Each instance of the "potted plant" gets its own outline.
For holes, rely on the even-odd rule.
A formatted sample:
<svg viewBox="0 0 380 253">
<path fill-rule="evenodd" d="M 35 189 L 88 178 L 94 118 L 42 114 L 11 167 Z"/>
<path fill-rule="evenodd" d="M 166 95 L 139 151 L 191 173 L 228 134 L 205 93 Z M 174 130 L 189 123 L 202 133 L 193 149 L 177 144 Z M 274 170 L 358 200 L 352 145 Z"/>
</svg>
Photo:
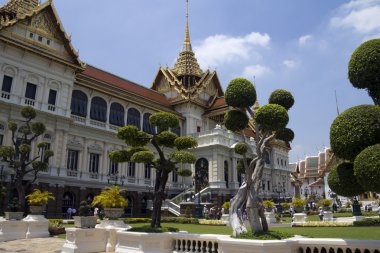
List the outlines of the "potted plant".
<svg viewBox="0 0 380 253">
<path fill-rule="evenodd" d="M 322 207 L 324 211 L 330 211 L 331 207 L 333 201 L 330 199 L 321 199 L 317 204 L 318 207 Z"/>
<path fill-rule="evenodd" d="M 91 214 L 91 208 L 90 204 L 86 201 L 81 201 L 80 204 L 79 208 L 78 213 L 79 216 L 74 216 L 74 221 L 75 227 L 80 228 L 93 228 L 95 227 L 97 222 L 97 218 Z"/>
<path fill-rule="evenodd" d="M 65 228 L 60 221 L 57 220 L 49 222 L 49 228 L 48 226 L 49 234 L 53 236 L 57 235 L 64 234 L 66 233 Z"/>
<path fill-rule="evenodd" d="M 124 207 L 128 206 L 128 201 L 120 194 L 125 191 L 124 189 L 120 189 L 120 187 L 115 185 L 114 186 L 108 187 L 103 190 L 99 195 L 95 197 L 92 203 L 93 207 L 94 206 L 98 205 L 103 207 L 104 208 L 104 212 L 106 217 L 112 220 L 115 220 L 119 218 L 123 215 L 124 211 Z"/>
<path fill-rule="evenodd" d="M 295 196 L 293 200 L 292 201 L 292 205 L 294 209 L 294 211 L 298 213 L 303 211 L 305 204 L 307 200 L 305 199 L 306 200 L 301 199 L 298 195 L 296 198 Z"/>
<path fill-rule="evenodd" d="M 19 208 L 21 207 L 17 198 L 13 198 L 7 206 L 9 211 L 8 212 L 4 212 L 6 221 L 7 220 L 21 220 L 23 217 L 23 212 L 19 212 Z"/>
<path fill-rule="evenodd" d="M 262 203 L 265 208 L 267 212 L 271 212 L 272 211 L 274 206 L 275 206 L 275 203 L 273 201 L 269 200 L 264 200 L 266 201 L 262 201 L 264 202 Z"/>
<path fill-rule="evenodd" d="M 26 196 L 30 209 L 31 214 L 42 214 L 42 213 L 45 209 L 46 205 L 49 201 L 50 200 L 55 200 L 55 198 L 51 192 L 47 191 L 45 191 L 43 192 L 38 189 L 35 189 L 32 193 Z"/>
<path fill-rule="evenodd" d="M 230 201 L 226 201 L 228 202 L 224 202 L 222 206 L 223 210 L 224 208 L 222 215 L 226 213 L 229 213 L 230 203 Z"/>
</svg>

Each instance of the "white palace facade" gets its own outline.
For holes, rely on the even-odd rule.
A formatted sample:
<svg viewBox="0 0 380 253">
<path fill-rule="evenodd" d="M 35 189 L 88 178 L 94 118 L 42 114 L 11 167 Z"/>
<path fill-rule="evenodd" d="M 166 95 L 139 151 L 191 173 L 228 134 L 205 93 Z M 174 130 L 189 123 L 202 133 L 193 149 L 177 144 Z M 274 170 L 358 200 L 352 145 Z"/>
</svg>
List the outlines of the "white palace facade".
<svg viewBox="0 0 380 253">
<path fill-rule="evenodd" d="M 176 114 L 180 120 L 180 127 L 171 131 L 181 135 L 193 135 L 200 145 L 193 151 L 199 160 L 192 166 L 193 172 L 201 170 L 203 191 L 206 201 L 220 205 L 224 201 L 234 195 L 242 179 L 236 168 L 240 156 L 234 153 L 233 146 L 243 138 L 223 128 L 223 116 L 228 109 L 223 97 L 224 93 L 216 72 L 208 70 L 201 70 L 191 47 L 188 24 L 183 47 L 174 68 L 159 68 L 150 89 L 82 62 L 64 29 L 51 0 L 41 4 L 36 0 L 9 0 L 0 9 L 0 145 L 11 145 L 11 133 L 7 128 L 7 122 L 11 120 L 20 121 L 20 108 L 27 105 L 35 108 L 38 112 L 37 120 L 45 123 L 48 131 L 39 139 L 49 143 L 55 154 L 49 161 L 50 166 L 48 170 L 40 173 L 35 186 L 50 191 L 56 196 L 56 200 L 49 203 L 47 211 L 50 215 L 64 213 L 70 207 L 78 208 L 80 200 L 90 200 L 105 187 L 112 184 L 117 184 L 127 188 L 126 197 L 130 203 L 126 215 L 143 216 L 147 213 L 147 203 L 151 199 L 155 176 L 153 169 L 143 164 L 128 163 L 118 164 L 112 163 L 108 157 L 109 152 L 127 148 L 125 143 L 115 137 L 116 128 L 128 124 L 132 124 L 149 133 L 153 133 L 156 129 L 148 123 L 149 115 L 158 111 L 166 111 Z M 275 147 L 269 151 L 264 175 L 262 196 L 266 198 L 291 197 L 290 173 L 288 163 L 289 145 L 277 140 Z M 194 179 L 184 178 L 173 174 L 168 183 L 167 194 L 169 199 L 192 187 Z M 1 180 L 10 184 L 14 177 L 6 164 L 1 164 Z M 247 129 L 245 140 L 253 146 L 251 138 L 255 134 Z M 6 199 L 13 198 L 14 192 L 9 190 Z M 32 155 L 36 155 L 37 151 L 35 146 L 32 150 Z"/>
</svg>

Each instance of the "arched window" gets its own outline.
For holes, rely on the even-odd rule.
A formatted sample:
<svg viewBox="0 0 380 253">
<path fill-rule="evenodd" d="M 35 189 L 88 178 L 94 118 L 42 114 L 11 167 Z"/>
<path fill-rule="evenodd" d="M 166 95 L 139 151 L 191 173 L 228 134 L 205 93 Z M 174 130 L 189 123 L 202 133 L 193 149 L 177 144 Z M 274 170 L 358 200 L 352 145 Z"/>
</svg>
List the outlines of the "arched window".
<svg viewBox="0 0 380 253">
<path fill-rule="evenodd" d="M 149 117 L 152 115 L 149 113 L 145 113 L 143 117 L 143 131 L 150 134 L 154 134 L 156 133 L 155 128 L 155 127 L 150 124 L 149 119 Z"/>
<path fill-rule="evenodd" d="M 140 123 L 141 119 L 140 113 L 137 109 L 133 108 L 131 108 L 128 110 L 127 121 L 127 125 L 132 125 L 136 126 L 139 129 L 141 129 Z"/>
<path fill-rule="evenodd" d="M 264 160 L 266 164 L 270 164 L 270 156 L 268 151 L 264 151 L 263 156 Z"/>
<path fill-rule="evenodd" d="M 71 192 L 65 192 L 63 196 L 62 203 L 62 212 L 66 214 L 68 208 L 73 208 L 75 203 L 75 195 Z"/>
<path fill-rule="evenodd" d="M 94 97 L 91 102 L 91 106 L 90 117 L 91 119 L 103 122 L 106 122 L 107 118 L 107 104 L 105 100 L 99 97 Z"/>
<path fill-rule="evenodd" d="M 85 117 L 87 116 L 87 106 L 88 100 L 87 95 L 83 92 L 78 90 L 74 90 L 72 93 L 71 109 L 71 113 L 78 116 Z"/>
<path fill-rule="evenodd" d="M 229 188 L 229 184 L 228 186 L 229 180 L 229 172 L 228 165 L 228 161 L 224 161 L 224 179 L 226 184 L 226 188 Z"/>
<path fill-rule="evenodd" d="M 124 126 L 125 122 L 124 121 L 124 113 L 125 113 L 124 109 L 122 105 L 118 103 L 112 103 L 110 109 L 109 123 L 113 125 L 120 126 Z"/>
</svg>

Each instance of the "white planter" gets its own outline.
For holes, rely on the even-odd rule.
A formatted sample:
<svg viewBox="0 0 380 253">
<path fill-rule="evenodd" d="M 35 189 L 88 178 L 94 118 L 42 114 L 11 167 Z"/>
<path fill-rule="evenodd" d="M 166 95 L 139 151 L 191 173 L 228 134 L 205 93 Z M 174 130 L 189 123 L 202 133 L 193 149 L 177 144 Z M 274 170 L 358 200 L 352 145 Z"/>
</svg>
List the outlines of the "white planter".
<svg viewBox="0 0 380 253">
<path fill-rule="evenodd" d="M 331 221 L 335 220 L 333 218 L 333 213 L 330 211 L 324 211 L 323 220 L 324 221 Z"/>
<path fill-rule="evenodd" d="M 307 215 L 304 213 L 295 213 L 293 216 L 293 220 L 292 225 L 296 225 L 302 223 L 306 223 L 307 221 Z"/>
<path fill-rule="evenodd" d="M 24 221 L 20 220 L 19 221 L 13 220 L 4 220 L 0 221 L 0 242 L 11 241 L 13 240 L 24 239 L 26 238 L 26 233 L 28 229 L 28 223 Z"/>
<path fill-rule="evenodd" d="M 97 223 L 97 218 L 94 216 L 74 216 L 74 221 L 75 227 L 80 228 L 95 228 L 95 227 Z"/>
<path fill-rule="evenodd" d="M 268 224 L 277 223 L 277 219 L 275 218 L 275 214 L 272 212 L 266 212 L 264 213 Z"/>
<path fill-rule="evenodd" d="M 221 220 L 225 221 L 227 226 L 230 226 L 229 214 L 223 214 L 221 218 Z"/>
<path fill-rule="evenodd" d="M 105 229 L 103 230 L 107 231 L 107 235 L 106 252 L 114 252 L 115 250 L 116 245 L 117 241 L 117 232 L 120 231 L 124 231 L 132 227 L 124 223 L 124 221 L 120 220 L 103 220 L 100 224 L 96 225 L 96 228 L 101 229 Z"/>
<path fill-rule="evenodd" d="M 23 217 L 23 212 L 4 212 L 5 216 L 5 219 L 8 220 L 21 220 Z"/>
<path fill-rule="evenodd" d="M 62 249 L 61 253 L 87 253 L 104 252 L 106 251 L 107 235 L 107 231 L 103 229 L 92 229 L 70 228 L 66 228 L 66 241 Z"/>
<path fill-rule="evenodd" d="M 42 214 L 45 209 L 46 205 L 41 205 L 43 206 L 29 206 L 31 214 L 35 214 L 37 215 Z"/>
<path fill-rule="evenodd" d="M 49 226 L 49 221 L 42 215 L 28 215 L 27 217 L 22 220 L 28 223 L 28 227 L 25 238 L 27 239 L 34 238 L 43 238 L 48 237 L 50 236 L 48 228 Z"/>
<path fill-rule="evenodd" d="M 105 216 L 111 220 L 116 220 L 121 217 L 124 213 L 124 208 L 104 208 L 104 212 Z"/>
<path fill-rule="evenodd" d="M 115 252 L 118 253 L 173 253 L 173 239 L 170 233 L 144 233 L 130 232 L 119 231 L 117 234 L 117 242 Z"/>
</svg>

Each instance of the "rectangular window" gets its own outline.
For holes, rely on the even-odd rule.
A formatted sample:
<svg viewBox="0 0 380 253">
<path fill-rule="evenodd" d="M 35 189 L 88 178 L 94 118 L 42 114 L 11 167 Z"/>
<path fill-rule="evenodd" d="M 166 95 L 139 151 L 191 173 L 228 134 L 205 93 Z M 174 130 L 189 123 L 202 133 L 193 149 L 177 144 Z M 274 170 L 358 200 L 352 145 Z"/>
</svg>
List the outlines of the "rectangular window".
<svg viewBox="0 0 380 253">
<path fill-rule="evenodd" d="M 109 168 L 109 173 L 110 177 L 112 175 L 118 175 L 118 163 L 116 163 L 111 160 L 110 159 Z"/>
<path fill-rule="evenodd" d="M 25 97 L 32 100 L 35 100 L 36 96 L 37 86 L 35 84 L 27 83 L 26 91 L 25 93 Z"/>
<path fill-rule="evenodd" d="M 30 38 L 33 38 L 34 36 L 33 32 L 32 34 L 31 32 L 29 35 Z"/>
<path fill-rule="evenodd" d="M 177 183 L 178 181 L 178 175 L 175 170 L 174 172 L 173 170 L 172 175 L 172 182 Z"/>
<path fill-rule="evenodd" d="M 46 143 L 45 147 L 41 150 L 41 158 L 40 156 L 41 161 L 46 162 L 44 163 L 48 163 L 49 162 L 49 158 L 46 158 L 45 155 L 46 150 L 50 150 L 51 145 L 50 143 Z"/>
<path fill-rule="evenodd" d="M 0 134 L 0 146 L 4 145 L 3 144 L 4 135 Z"/>
<path fill-rule="evenodd" d="M 56 104 L 56 100 L 57 92 L 58 91 L 50 89 L 49 93 L 48 102 L 49 105 L 54 105 Z"/>
<path fill-rule="evenodd" d="M 97 174 L 99 169 L 99 159 L 100 155 L 98 154 L 90 153 L 89 171 L 91 173 Z"/>
<path fill-rule="evenodd" d="M 270 181 L 267 181 L 268 191 L 270 191 Z"/>
<path fill-rule="evenodd" d="M 7 76 L 5 75 L 3 79 L 2 87 L 2 91 L 9 93 L 11 92 L 11 88 L 13 80 L 13 77 Z"/>
<path fill-rule="evenodd" d="M 133 162 L 129 162 L 128 165 L 128 171 L 127 176 L 130 177 L 135 177 L 135 163 Z"/>
<path fill-rule="evenodd" d="M 75 150 L 68 150 L 67 165 L 67 169 L 70 170 L 77 171 L 78 169 L 78 156 L 79 152 Z"/>
<path fill-rule="evenodd" d="M 265 183 L 262 183 L 262 190 L 265 191 Z"/>
<path fill-rule="evenodd" d="M 145 179 L 151 179 L 151 165 L 149 164 L 145 164 L 145 169 L 144 171 Z"/>
<path fill-rule="evenodd" d="M 201 132 L 201 127 L 199 126 L 197 126 L 197 131 L 198 133 Z"/>
<path fill-rule="evenodd" d="M 43 37 L 42 36 L 38 36 L 38 41 L 41 42 L 43 41 Z"/>
</svg>

